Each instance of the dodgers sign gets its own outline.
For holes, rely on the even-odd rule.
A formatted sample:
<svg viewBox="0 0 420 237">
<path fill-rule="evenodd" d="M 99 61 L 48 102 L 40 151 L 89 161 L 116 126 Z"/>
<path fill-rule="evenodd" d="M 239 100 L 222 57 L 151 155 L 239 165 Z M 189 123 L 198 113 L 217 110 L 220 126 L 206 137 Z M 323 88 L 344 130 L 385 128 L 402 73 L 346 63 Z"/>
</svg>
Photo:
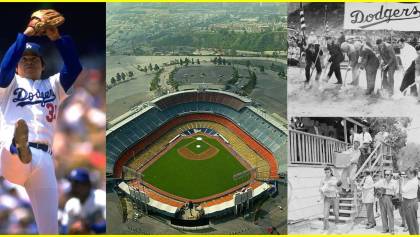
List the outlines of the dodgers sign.
<svg viewBox="0 0 420 237">
<path fill-rule="evenodd" d="M 400 31 L 420 31 L 420 3 L 345 3 L 344 29 L 376 30 L 384 30 L 382 29 Z"/>
</svg>

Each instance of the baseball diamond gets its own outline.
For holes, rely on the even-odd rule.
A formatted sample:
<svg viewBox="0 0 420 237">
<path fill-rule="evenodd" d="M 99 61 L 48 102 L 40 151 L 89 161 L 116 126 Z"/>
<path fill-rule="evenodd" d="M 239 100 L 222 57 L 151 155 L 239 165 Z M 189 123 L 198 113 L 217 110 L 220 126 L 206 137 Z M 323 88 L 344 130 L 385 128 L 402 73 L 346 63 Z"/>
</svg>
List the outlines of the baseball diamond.
<svg viewBox="0 0 420 237">
<path fill-rule="evenodd" d="M 216 139 L 205 136 L 199 136 L 203 137 L 203 141 L 195 140 L 195 137 L 181 139 L 173 146 L 166 149 L 162 155 L 151 161 L 141 169 L 144 176 L 144 182 L 159 189 L 179 197 L 180 200 L 191 199 L 199 199 L 217 194 L 239 185 L 249 180 L 250 176 L 249 174 L 238 180 L 233 180 L 232 176 L 237 173 L 245 170 L 247 165 L 242 165 L 233 154 Z M 194 149 L 197 143 L 203 144 L 205 148 L 201 148 L 200 153 L 196 153 L 189 149 Z M 202 157 L 203 155 L 203 159 L 199 159 L 201 153 Z"/>
</svg>

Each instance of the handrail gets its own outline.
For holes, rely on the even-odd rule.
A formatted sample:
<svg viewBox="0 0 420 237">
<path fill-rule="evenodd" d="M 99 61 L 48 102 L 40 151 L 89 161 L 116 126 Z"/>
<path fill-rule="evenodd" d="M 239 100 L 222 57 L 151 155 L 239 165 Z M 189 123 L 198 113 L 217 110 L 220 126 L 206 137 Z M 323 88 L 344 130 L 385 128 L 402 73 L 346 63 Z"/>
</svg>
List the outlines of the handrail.
<svg viewBox="0 0 420 237">
<path fill-rule="evenodd" d="M 368 158 L 359 169 L 356 173 L 355 176 L 355 177 L 359 177 L 357 176 L 363 171 L 365 167 L 371 160 L 378 149 L 381 145 L 382 144 L 378 144 L 371 154 L 370 154 Z"/>
<path fill-rule="evenodd" d="M 370 167 L 371 170 L 373 166 L 374 167 L 375 167 L 379 160 L 383 159 L 382 158 L 383 153 L 379 153 L 378 156 L 379 156 Z"/>
<path fill-rule="evenodd" d="M 322 165 L 334 165 L 334 153 L 342 151 L 347 149 L 348 143 L 343 142 L 333 138 L 323 136 L 300 131 L 291 129 L 289 129 L 289 164 L 299 164 Z"/>
<path fill-rule="evenodd" d="M 306 132 L 298 131 L 300 130 L 290 129 L 289 127 L 289 132 L 297 133 L 299 134 L 303 134 L 305 135 L 319 138 L 332 141 L 335 142 L 339 142 L 341 143 L 348 144 L 344 142 L 337 139 L 321 135 L 314 134 Z"/>
</svg>

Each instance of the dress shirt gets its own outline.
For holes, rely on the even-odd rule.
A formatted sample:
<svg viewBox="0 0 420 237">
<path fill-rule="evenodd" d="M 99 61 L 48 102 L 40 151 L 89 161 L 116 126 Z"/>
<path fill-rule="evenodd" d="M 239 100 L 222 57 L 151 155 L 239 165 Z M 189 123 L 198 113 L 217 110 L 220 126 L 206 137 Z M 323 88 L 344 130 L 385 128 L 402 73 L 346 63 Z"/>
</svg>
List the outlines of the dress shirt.
<svg viewBox="0 0 420 237">
<path fill-rule="evenodd" d="M 415 177 L 410 180 L 406 181 L 402 186 L 401 189 L 402 197 L 408 199 L 413 199 L 417 197 L 417 193 L 419 186 L 419 182 L 417 178 Z"/>
</svg>

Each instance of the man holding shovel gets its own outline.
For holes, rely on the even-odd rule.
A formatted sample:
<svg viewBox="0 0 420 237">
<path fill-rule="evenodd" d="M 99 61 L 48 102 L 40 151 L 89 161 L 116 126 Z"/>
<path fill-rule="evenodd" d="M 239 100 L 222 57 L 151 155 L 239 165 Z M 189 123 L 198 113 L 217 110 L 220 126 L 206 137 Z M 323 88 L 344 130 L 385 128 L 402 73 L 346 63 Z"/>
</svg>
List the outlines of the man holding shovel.
<svg viewBox="0 0 420 237">
<path fill-rule="evenodd" d="M 365 95 L 371 95 L 374 90 L 377 71 L 379 67 L 380 62 L 372 48 L 370 47 L 366 44 L 365 44 L 361 47 L 360 52 L 359 60 L 360 66 L 360 70 L 365 70 L 366 74 L 367 85 L 367 89 Z"/>
</svg>

